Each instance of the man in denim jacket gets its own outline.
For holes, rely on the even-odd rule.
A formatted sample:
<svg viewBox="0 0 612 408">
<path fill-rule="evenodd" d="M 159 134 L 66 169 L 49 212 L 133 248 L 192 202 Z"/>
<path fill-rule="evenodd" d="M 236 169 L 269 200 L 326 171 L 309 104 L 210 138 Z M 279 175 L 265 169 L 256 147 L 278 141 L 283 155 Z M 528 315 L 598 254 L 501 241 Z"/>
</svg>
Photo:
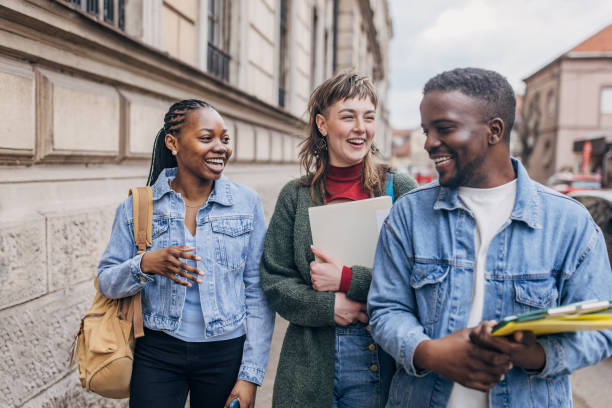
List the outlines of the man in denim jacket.
<svg viewBox="0 0 612 408">
<path fill-rule="evenodd" d="M 566 333 L 536 337 L 530 332 L 519 332 L 507 337 L 490 336 L 495 322 L 509 315 L 590 299 L 612 299 L 612 276 L 602 233 L 580 204 L 531 180 L 520 162 L 509 156 L 509 136 L 514 120 L 515 101 L 512 89 L 505 78 L 492 71 L 468 68 L 445 72 L 431 79 L 425 86 L 421 109 L 422 126 L 427 137 L 425 147 L 436 166 L 440 180 L 408 193 L 396 202 L 381 231 L 368 301 L 371 328 L 374 339 L 397 360 L 399 367 L 393 379 L 387 407 L 568 407 L 572 404 L 569 375 L 572 371 L 598 362 L 612 354 L 612 330 Z"/>
</svg>

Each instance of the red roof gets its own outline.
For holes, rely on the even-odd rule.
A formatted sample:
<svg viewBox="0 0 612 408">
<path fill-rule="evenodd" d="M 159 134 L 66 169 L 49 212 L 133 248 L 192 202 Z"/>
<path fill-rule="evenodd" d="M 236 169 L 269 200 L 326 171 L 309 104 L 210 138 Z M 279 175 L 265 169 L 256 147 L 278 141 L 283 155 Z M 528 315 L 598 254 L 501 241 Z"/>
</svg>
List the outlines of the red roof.
<svg viewBox="0 0 612 408">
<path fill-rule="evenodd" d="M 577 52 L 612 52 L 612 24 L 606 27 L 597 33 L 587 39 L 569 51 L 570 53 Z"/>
</svg>

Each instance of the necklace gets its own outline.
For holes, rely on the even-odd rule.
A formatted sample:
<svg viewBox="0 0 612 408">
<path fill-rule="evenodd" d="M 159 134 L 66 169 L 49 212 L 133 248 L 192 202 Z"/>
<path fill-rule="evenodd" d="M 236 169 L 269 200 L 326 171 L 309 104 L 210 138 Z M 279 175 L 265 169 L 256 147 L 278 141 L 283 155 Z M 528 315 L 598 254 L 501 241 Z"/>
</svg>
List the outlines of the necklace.
<svg viewBox="0 0 612 408">
<path fill-rule="evenodd" d="M 190 208 L 192 209 L 196 208 L 199 209 L 206 201 L 206 200 L 196 205 L 188 205 L 187 202 L 186 198 L 183 197 L 184 204 L 186 208 Z M 176 190 L 174 184 L 174 180 L 173 180 L 169 182 L 171 188 L 176 192 Z"/>
</svg>

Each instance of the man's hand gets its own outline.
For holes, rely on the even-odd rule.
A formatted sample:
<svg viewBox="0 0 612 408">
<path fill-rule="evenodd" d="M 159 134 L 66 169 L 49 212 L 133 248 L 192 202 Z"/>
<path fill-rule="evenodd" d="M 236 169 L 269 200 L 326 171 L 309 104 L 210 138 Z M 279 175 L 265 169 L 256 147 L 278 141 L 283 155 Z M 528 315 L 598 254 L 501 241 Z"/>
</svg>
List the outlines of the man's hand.
<svg viewBox="0 0 612 408">
<path fill-rule="evenodd" d="M 327 253 L 313 246 L 311 248 L 314 255 L 322 261 L 320 262 L 314 261 L 310 263 L 311 273 L 311 279 L 313 288 L 318 291 L 339 291 L 343 265 L 336 259 Z"/>
<path fill-rule="evenodd" d="M 342 326 L 346 326 L 359 321 L 363 323 L 368 323 L 369 319 L 366 313 L 367 308 L 366 304 L 353 301 L 347 298 L 345 293 L 340 292 L 335 292 L 334 319 L 335 323 Z"/>
<path fill-rule="evenodd" d="M 512 366 L 509 355 L 480 347 L 470 340 L 471 331 L 477 330 L 480 326 L 475 328 L 459 330 L 443 338 L 423 341 L 417 347 L 414 353 L 413 361 L 417 369 L 425 369 L 434 371 L 466 387 L 482 391 L 486 391 L 495 386 Z"/>
<path fill-rule="evenodd" d="M 530 331 L 517 331 L 508 336 L 491 336 L 492 328 L 498 323 L 494 321 L 487 321 L 478 326 L 475 330 L 470 333 L 470 340 L 481 347 L 498 351 L 509 356 L 511 362 L 516 366 L 527 370 L 540 371 L 544 368 L 546 361 L 546 355 L 544 350 L 541 345 L 537 343 L 535 334 Z"/>
<path fill-rule="evenodd" d="M 240 408 L 254 408 L 256 396 L 257 389 L 257 385 L 248 381 L 239 379 L 236 383 L 231 392 L 225 404 L 224 408 L 228 408 L 232 401 L 237 398 L 239 398 Z"/>
</svg>

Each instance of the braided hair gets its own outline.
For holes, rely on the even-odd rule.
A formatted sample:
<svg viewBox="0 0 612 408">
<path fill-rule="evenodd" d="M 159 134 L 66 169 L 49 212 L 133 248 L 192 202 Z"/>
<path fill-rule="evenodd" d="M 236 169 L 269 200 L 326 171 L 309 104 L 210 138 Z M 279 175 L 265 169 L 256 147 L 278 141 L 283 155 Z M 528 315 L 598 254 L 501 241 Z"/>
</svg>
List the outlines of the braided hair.
<svg viewBox="0 0 612 408">
<path fill-rule="evenodd" d="M 147 183 L 148 186 L 154 185 L 160 173 L 166 168 L 177 167 L 176 157 L 171 154 L 170 150 L 166 147 L 165 140 L 166 133 L 176 136 L 179 132 L 185 120 L 185 116 L 187 112 L 198 109 L 215 109 L 211 105 L 203 101 L 195 99 L 187 99 L 172 104 L 164 117 L 164 125 L 158 132 L 154 142 L 152 157 Z"/>
</svg>

